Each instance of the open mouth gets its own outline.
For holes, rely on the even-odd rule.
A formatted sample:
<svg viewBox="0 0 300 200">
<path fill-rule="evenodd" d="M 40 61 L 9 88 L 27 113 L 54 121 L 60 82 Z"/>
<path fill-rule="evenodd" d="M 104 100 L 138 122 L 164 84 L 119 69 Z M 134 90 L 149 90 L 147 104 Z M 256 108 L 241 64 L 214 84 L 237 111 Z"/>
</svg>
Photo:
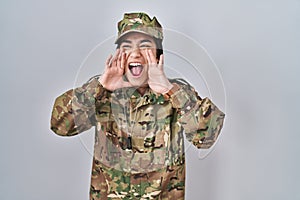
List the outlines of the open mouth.
<svg viewBox="0 0 300 200">
<path fill-rule="evenodd" d="M 135 76 L 140 76 L 143 70 L 143 66 L 142 64 L 137 62 L 132 62 L 134 63 L 129 63 L 129 69 L 132 75 Z"/>
</svg>

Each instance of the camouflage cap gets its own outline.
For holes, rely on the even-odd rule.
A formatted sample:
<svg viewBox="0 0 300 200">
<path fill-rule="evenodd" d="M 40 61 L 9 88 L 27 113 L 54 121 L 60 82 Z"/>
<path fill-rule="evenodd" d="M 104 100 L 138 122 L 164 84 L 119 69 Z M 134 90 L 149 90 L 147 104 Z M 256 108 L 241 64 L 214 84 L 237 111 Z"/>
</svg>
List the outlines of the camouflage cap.
<svg viewBox="0 0 300 200">
<path fill-rule="evenodd" d="M 146 34 L 162 40 L 163 38 L 163 34 L 162 27 L 156 18 L 154 16 L 152 20 L 146 13 L 139 12 L 141 13 L 126 13 L 124 14 L 124 18 L 120 21 L 118 23 L 118 36 L 115 42 L 116 44 L 119 43 L 120 38 L 124 36 L 126 34 L 130 32 L 138 32 Z"/>
</svg>

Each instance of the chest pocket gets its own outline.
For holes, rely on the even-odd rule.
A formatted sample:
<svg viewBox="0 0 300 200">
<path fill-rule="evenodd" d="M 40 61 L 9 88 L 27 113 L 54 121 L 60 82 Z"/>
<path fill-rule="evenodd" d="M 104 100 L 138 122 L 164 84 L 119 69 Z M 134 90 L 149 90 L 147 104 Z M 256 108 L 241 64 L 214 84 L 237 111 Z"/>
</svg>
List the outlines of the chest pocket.
<svg viewBox="0 0 300 200">
<path fill-rule="evenodd" d="M 96 120 L 99 122 L 106 122 L 110 121 L 111 105 L 110 101 L 107 100 L 107 101 L 103 103 L 104 102 L 96 101 Z"/>
<path fill-rule="evenodd" d="M 172 106 L 169 104 L 158 105 L 156 104 L 157 105 L 153 105 L 148 109 L 146 109 L 144 115 L 146 116 L 150 116 L 147 121 L 142 121 L 142 123 L 148 123 L 149 127 L 148 125 L 146 133 L 143 137 L 144 139 L 144 147 L 147 148 L 155 149 L 167 147 L 170 133 L 170 129 L 171 119 L 173 111 Z"/>
</svg>

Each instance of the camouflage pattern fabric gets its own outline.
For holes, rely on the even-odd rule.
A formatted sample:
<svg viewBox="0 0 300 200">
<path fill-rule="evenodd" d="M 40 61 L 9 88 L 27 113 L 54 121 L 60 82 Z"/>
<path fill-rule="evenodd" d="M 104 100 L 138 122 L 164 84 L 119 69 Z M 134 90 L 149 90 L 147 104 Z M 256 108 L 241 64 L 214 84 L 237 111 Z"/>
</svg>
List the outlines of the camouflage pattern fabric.
<svg viewBox="0 0 300 200">
<path fill-rule="evenodd" d="M 180 89 L 172 95 L 170 99 L 164 99 L 163 95 L 156 94 L 149 88 L 142 97 L 134 88 L 123 88 L 111 92 L 102 87 L 96 76 L 81 87 L 67 91 L 56 99 L 52 112 L 51 129 L 57 134 L 63 136 L 69 136 L 78 134 L 95 126 L 95 141 L 93 163 L 91 177 L 90 196 L 91 200 L 143 199 L 176 200 L 184 199 L 185 185 L 185 166 L 184 143 L 184 133 L 188 141 L 198 148 L 209 148 L 216 140 L 221 130 L 225 115 L 207 98 L 201 99 L 190 85 L 178 79 L 169 80 L 180 85 Z"/>
</svg>

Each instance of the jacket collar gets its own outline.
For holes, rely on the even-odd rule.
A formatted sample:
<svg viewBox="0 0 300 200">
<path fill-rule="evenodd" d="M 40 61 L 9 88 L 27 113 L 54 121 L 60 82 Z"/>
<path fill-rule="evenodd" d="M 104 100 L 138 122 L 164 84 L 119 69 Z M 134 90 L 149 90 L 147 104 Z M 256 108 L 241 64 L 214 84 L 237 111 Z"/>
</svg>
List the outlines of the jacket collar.
<svg viewBox="0 0 300 200">
<path fill-rule="evenodd" d="M 158 94 L 148 87 L 145 92 L 144 95 L 142 95 L 138 92 L 136 87 L 131 87 L 127 88 L 122 88 L 114 91 L 114 93 L 119 94 L 121 93 L 125 99 L 130 100 L 130 103 L 134 110 L 142 106 L 150 104 L 162 104 L 166 101 L 165 100 L 162 94 Z"/>
</svg>

